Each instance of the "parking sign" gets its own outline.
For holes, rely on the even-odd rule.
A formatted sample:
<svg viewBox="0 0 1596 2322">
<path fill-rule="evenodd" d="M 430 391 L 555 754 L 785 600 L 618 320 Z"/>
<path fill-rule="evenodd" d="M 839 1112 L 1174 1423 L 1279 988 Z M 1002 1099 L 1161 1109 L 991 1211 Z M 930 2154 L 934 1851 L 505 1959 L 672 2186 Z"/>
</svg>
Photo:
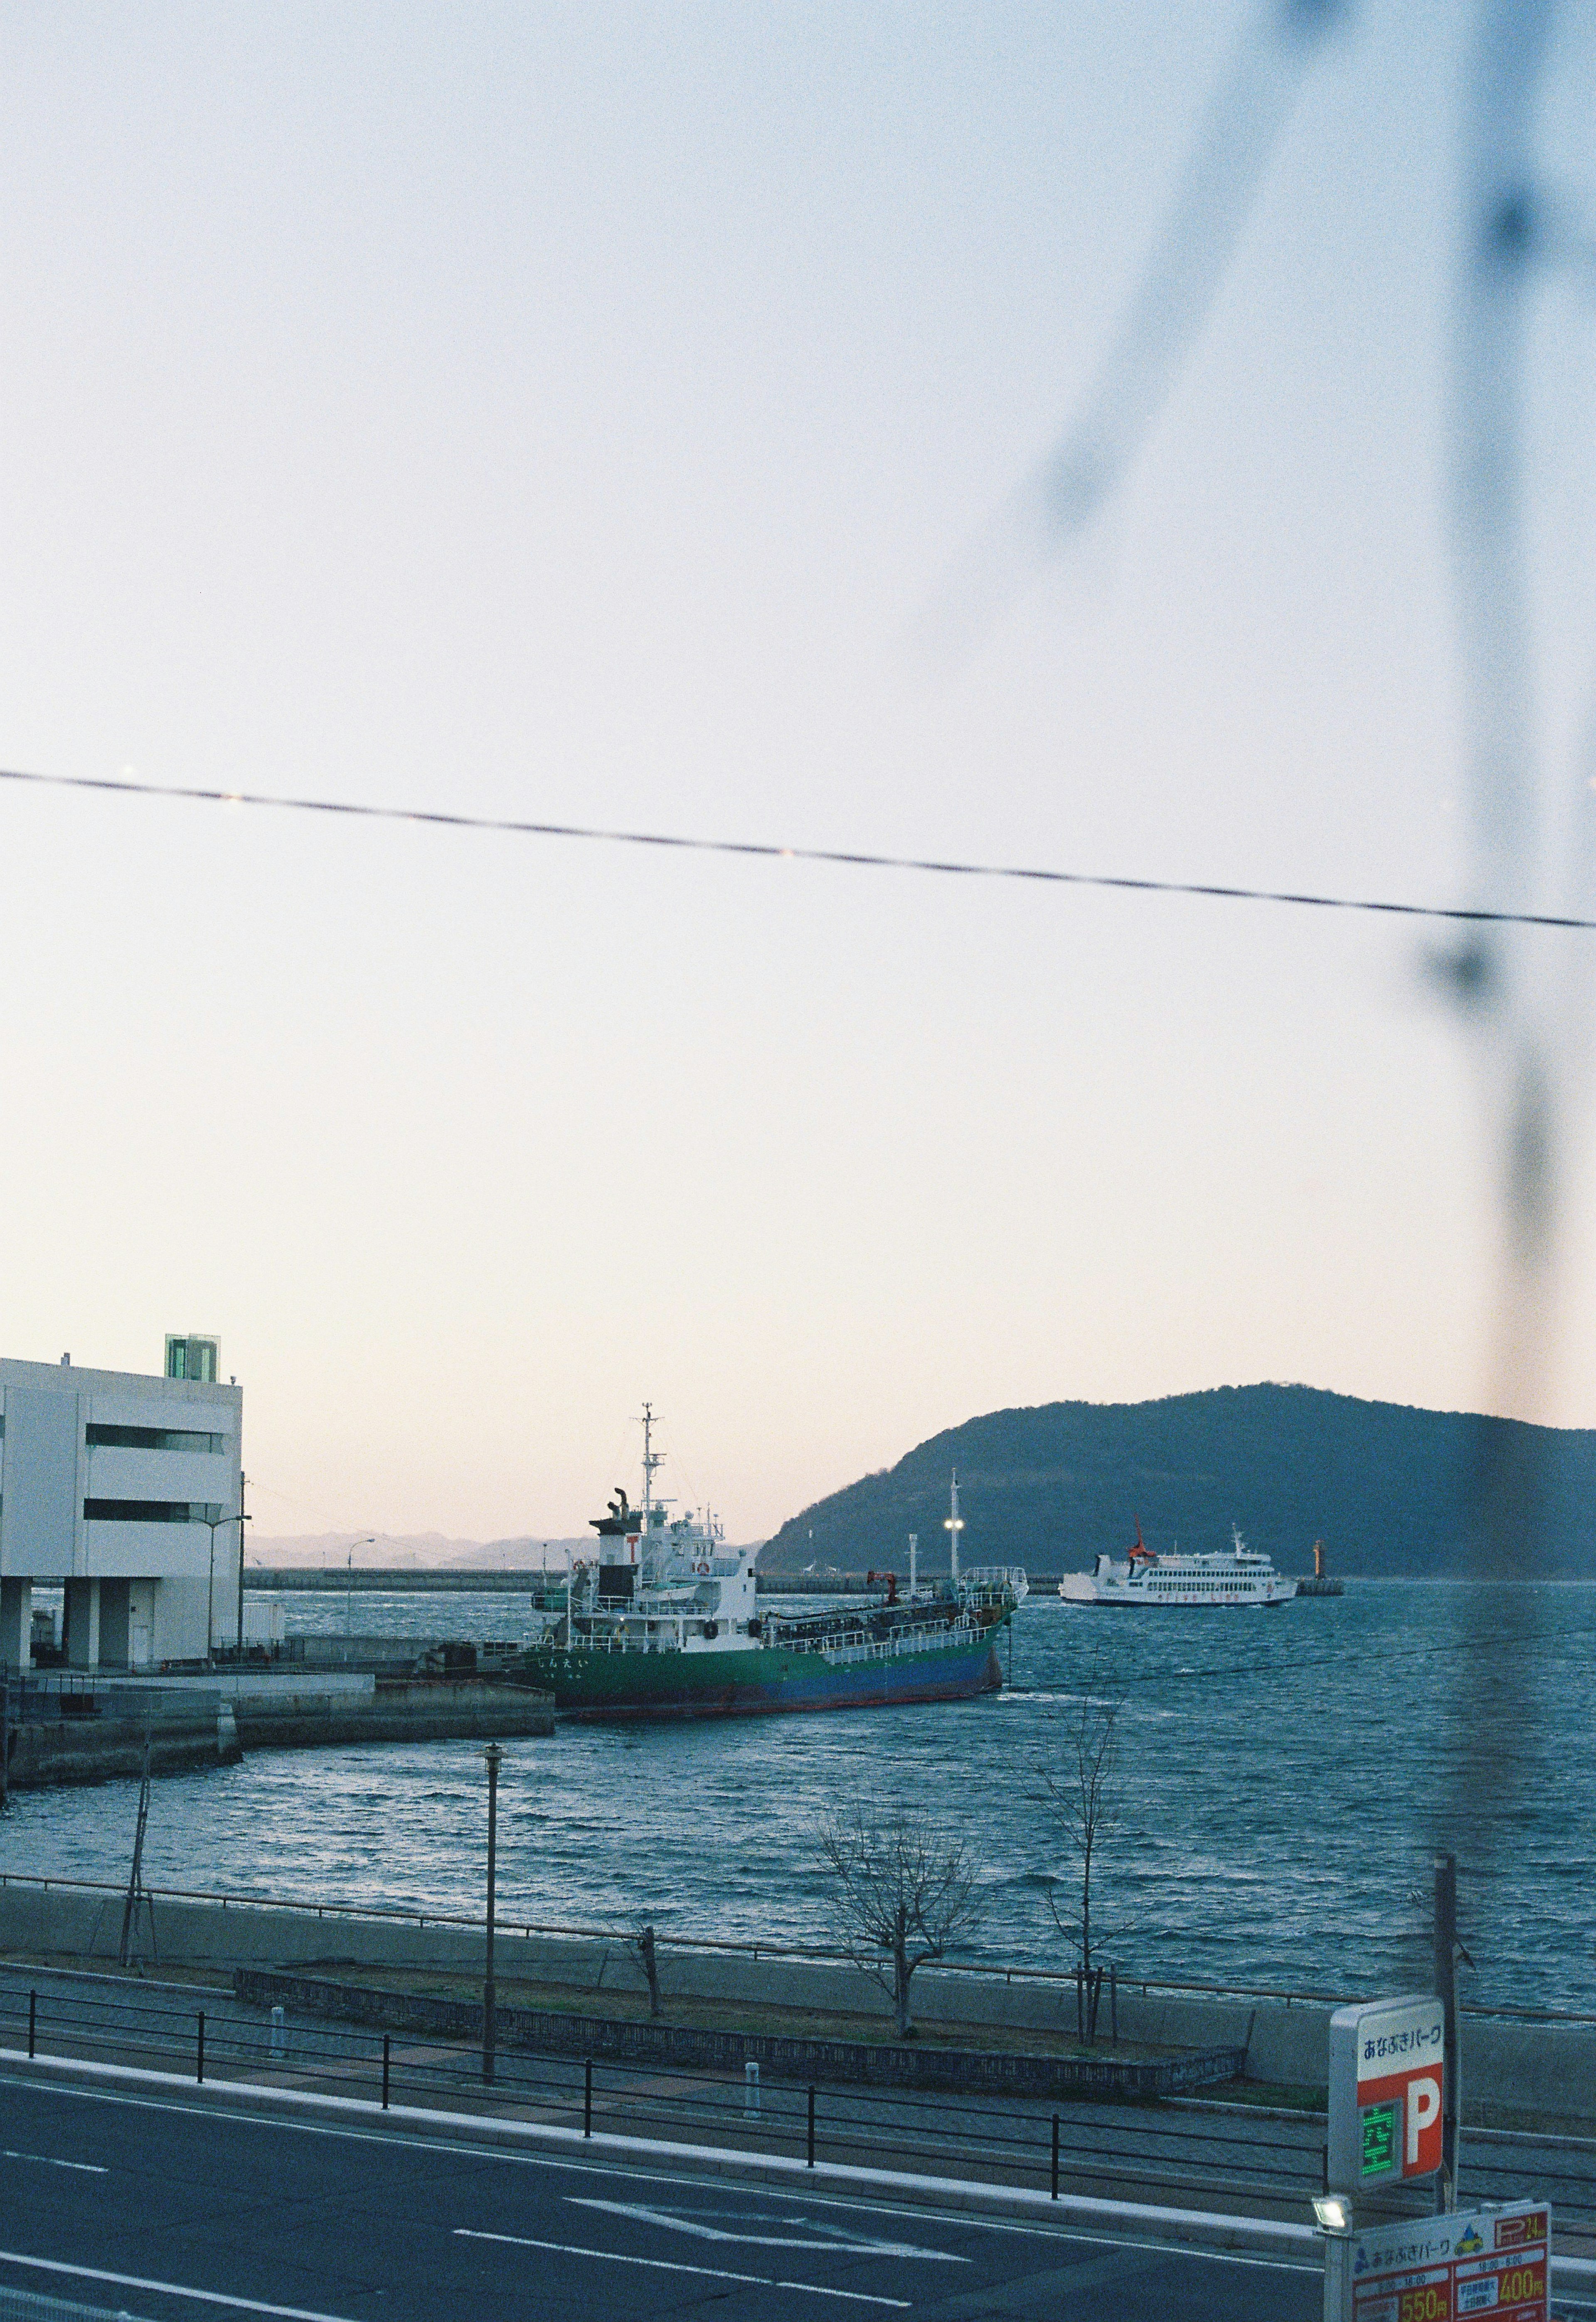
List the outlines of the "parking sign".
<svg viewBox="0 0 1596 2322">
<path fill-rule="evenodd" d="M 1329 2035 L 1328 2181 L 1336 2190 L 1355 2193 L 1436 2173 L 1442 2168 L 1445 2077 L 1445 2013 L 1439 1997 L 1409 1996 L 1338 2009 L 1331 2018 Z"/>
<path fill-rule="evenodd" d="M 1518 2202 L 1386 2225 L 1348 2238 L 1337 2252 L 1341 2287 L 1336 2322 L 1467 2322 L 1476 2315 L 1491 2322 L 1549 2322 L 1550 2216 L 1546 2204 Z"/>
</svg>

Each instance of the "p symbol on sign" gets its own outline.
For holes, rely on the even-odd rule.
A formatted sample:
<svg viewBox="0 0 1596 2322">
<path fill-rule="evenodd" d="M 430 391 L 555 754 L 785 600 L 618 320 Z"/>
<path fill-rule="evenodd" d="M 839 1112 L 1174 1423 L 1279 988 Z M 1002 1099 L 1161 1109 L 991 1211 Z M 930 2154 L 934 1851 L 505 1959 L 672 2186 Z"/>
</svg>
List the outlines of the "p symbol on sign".
<svg viewBox="0 0 1596 2322">
<path fill-rule="evenodd" d="M 1441 2109 L 1441 2090 L 1438 2078 L 1426 2076 L 1410 2080 L 1408 2084 L 1406 2111 L 1406 2154 L 1408 2169 L 1414 2170 L 1418 2162 L 1421 2135 L 1436 2122 Z"/>
</svg>

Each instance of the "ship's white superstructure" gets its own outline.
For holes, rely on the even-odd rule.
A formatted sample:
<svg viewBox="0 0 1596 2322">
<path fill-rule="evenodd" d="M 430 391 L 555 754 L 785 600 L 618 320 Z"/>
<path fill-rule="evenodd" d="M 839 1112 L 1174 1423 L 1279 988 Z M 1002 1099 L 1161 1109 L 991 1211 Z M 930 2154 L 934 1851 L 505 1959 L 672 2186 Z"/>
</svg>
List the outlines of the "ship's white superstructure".
<svg viewBox="0 0 1596 2322">
<path fill-rule="evenodd" d="M 1247 1548 L 1238 1529 L 1234 1531 L 1231 1551 L 1155 1553 L 1143 1544 L 1138 1525 L 1135 1542 L 1122 1561 L 1099 1552 L 1090 1573 L 1067 1573 L 1059 1584 L 1059 1595 L 1066 1601 L 1090 1604 L 1179 1608 L 1272 1606 L 1289 1601 L 1296 1593 L 1296 1580 L 1278 1575 L 1268 1555 Z"/>
<path fill-rule="evenodd" d="M 620 1486 L 605 1517 L 590 1520 L 599 1537 L 594 1555 L 572 1559 L 561 1618 L 551 1624 L 547 1635 L 567 1650 L 579 1647 L 612 1653 L 738 1653 L 757 1646 L 847 1657 L 860 1650 L 938 1650 L 980 1639 L 1001 1612 L 1006 1618 L 1029 1593 L 1023 1568 L 983 1567 L 961 1575 L 958 1554 L 961 1519 L 956 1470 L 951 1486 L 951 1585 L 898 1595 L 895 1575 L 883 1573 L 884 1600 L 844 1604 L 824 1613 L 759 1614 L 754 1549 L 726 1547 L 721 1522 L 707 1510 L 670 1516 L 671 1502 L 657 1495 L 653 1481 L 665 1456 L 653 1449 L 654 1414 L 643 1405 L 643 1504 L 634 1509 Z"/>
<path fill-rule="evenodd" d="M 708 1510 L 675 1518 L 655 1492 L 654 1416 L 643 1406 L 643 1497 L 638 1509 L 618 1486 L 606 1516 L 592 1520 L 598 1537 L 595 1553 L 573 1560 L 564 1602 L 544 1635 L 517 1659 L 520 1679 L 548 1688 L 561 1714 L 589 1718 L 698 1717 L 962 1699 L 1002 1687 L 996 1641 L 1027 1591 L 1024 1572 L 990 1568 L 959 1573 L 957 1486 L 951 1495 L 954 1578 L 899 1595 L 895 1571 L 880 1575 L 884 1594 L 780 1612 L 759 1610 L 753 1550 L 726 1546 L 721 1525 Z"/>
</svg>

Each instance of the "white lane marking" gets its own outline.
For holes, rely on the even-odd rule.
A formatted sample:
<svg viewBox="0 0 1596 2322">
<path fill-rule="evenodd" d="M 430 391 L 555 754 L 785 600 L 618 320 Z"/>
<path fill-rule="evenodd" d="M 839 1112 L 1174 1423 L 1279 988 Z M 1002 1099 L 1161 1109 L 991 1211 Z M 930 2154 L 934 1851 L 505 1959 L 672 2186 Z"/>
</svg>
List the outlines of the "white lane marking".
<svg viewBox="0 0 1596 2322">
<path fill-rule="evenodd" d="M 205 2290 L 154 2279 L 46 2259 L 0 2250 L 0 2263 L 29 2268 L 50 2273 L 150 2291 L 251 2314 L 286 2317 L 287 2322 L 351 2322 L 349 2317 Z"/>
<path fill-rule="evenodd" d="M 0 2071 L 0 2085 L 124 2108 L 145 2109 L 333 2140 L 388 2144 L 569 2174 L 697 2187 L 706 2179 L 677 2171 L 641 2170 L 602 2157 L 567 2160 L 549 2152 L 526 2152 L 434 2134 L 407 2135 L 398 2126 L 369 2129 L 296 2119 L 286 2113 L 190 2103 L 152 2094 L 123 2093 Z M 960 2208 L 935 2211 L 938 2222 L 974 2231 L 1178 2255 L 1186 2260 L 1322 2276 L 1322 2263 L 1248 2255 L 1236 2250 L 1101 2232 L 1071 2222 L 1068 2210 L 1054 2222 L 1034 2224 Z M 827 2196 L 816 2190 L 806 2194 L 809 2204 L 918 2221 L 926 2211 L 866 2194 Z M 774 2200 L 790 2199 L 789 2189 L 751 2182 L 740 2188 L 748 2197 Z M 1583 2273 L 1596 2262 L 1557 2258 L 1553 2264 Z M 731 2149 L 707 2153 L 716 2163 L 749 2157 Z"/>
<path fill-rule="evenodd" d="M 1051 2226 L 1010 2226 L 972 2212 L 959 2220 L 993 2233 L 1058 2232 L 1087 2241 L 1121 2237 L 1085 2226 L 1074 2230 L 1069 2220 L 1088 2212 L 1097 2223 L 1105 2214 L 1125 2219 L 1125 2232 L 1149 2232 L 1152 2222 L 1168 2222 L 1175 2230 L 1168 2244 L 1188 2255 L 1223 2264 L 1230 2250 L 1204 2248 L 1184 2237 L 1196 2226 L 1233 2226 L 1255 2237 L 1284 2238 L 1309 2251 L 1318 2240 L 1318 2226 L 1184 2208 L 1160 2208 L 1142 2201 L 1112 2201 L 1065 2194 Z M 398 2104 L 390 2114 L 391 2129 L 322 2129 L 294 2119 L 275 2104 L 262 2104 L 261 2098 L 285 2095 L 280 2089 L 260 2089 L 240 2080 L 216 2080 L 213 2087 L 226 2097 L 237 2097 L 237 2105 L 176 2104 L 151 2097 L 105 2097 L 100 2090 L 61 2083 L 32 2071 L 25 2076 L 0 2071 L 0 2078 L 14 2088 L 48 2088 L 59 2095 L 81 2095 L 109 2104 L 148 2104 L 158 2111 L 179 2111 L 214 2120 L 245 2120 L 255 2127 L 294 2127 L 308 2136 L 350 2136 L 376 2144 L 408 2120 L 427 2125 L 427 2142 L 442 2144 L 449 2129 L 481 2128 L 481 2118 L 466 2113 L 426 2113 L 416 2106 Z M 455 2150 L 497 2151 L 497 2157 L 540 2169 L 566 2169 L 573 2176 L 643 2176 L 657 2183 L 663 2169 L 708 2164 L 708 2173 L 721 2173 L 729 2163 L 739 2169 L 762 2169 L 789 2182 L 801 2176 L 801 2165 L 727 2145 L 677 2145 L 644 2136 L 595 2136 L 593 2156 L 561 2162 L 544 2148 L 534 2153 L 511 2153 L 487 2145 L 455 2145 Z M 855 2175 L 884 2189 L 875 2196 L 879 2202 L 889 2189 L 910 2188 L 933 2197 L 952 2197 L 959 2208 L 981 2186 L 975 2180 L 914 2176 L 889 2169 L 851 2169 L 824 2161 L 819 2171 L 828 2183 Z M 177 2076 L 120 2064 L 87 2064 L 68 2057 L 47 2057 L 46 2066 L 124 2083 L 179 2084 Z M 290 2092 L 287 2099 L 324 2112 L 379 2118 L 374 2100 Z M 503 2122 L 526 2138 L 545 2138 L 569 2151 L 584 2144 L 577 2129 L 557 2129 L 533 2122 Z M 1288 2273 L 1319 2273 L 1323 2265 L 1286 2259 L 1245 2259 L 1245 2264 L 1272 2265 Z M 626 2169 L 606 2159 L 613 2153 L 639 2153 L 651 2158 L 652 2169 Z M 1558 2259 L 1582 2273 L 1596 2273 L 1596 2259 Z M 0 2047 L 0 2067 L 21 2061 L 21 2051 Z M 856 2194 L 845 2206 L 864 2206 L 864 2194 Z M 702 2182 L 698 2177 L 675 2176 L 674 2182 Z M 1041 2194 L 1035 2194 L 1036 2207 L 1046 2208 Z M 772 2199 L 791 2195 L 785 2186 Z M 490 2128 L 500 2125 L 488 2115 Z"/>
<path fill-rule="evenodd" d="M 0 2159 L 15 2162 L 31 2162 L 88 2173 L 106 2174 L 110 2172 L 106 2166 L 78 2162 L 9 2149 L 0 2149 Z"/>
<path fill-rule="evenodd" d="M 566 2196 L 568 2203 L 640 2221 L 713 2242 L 744 2244 L 764 2247 L 839 2253 L 856 2256 L 880 2256 L 960 2263 L 971 2263 L 967 2255 L 908 2243 L 877 2240 L 847 2233 L 834 2226 L 815 2229 L 831 2236 L 819 2239 L 797 2234 L 781 2235 L 769 2232 L 736 2232 L 645 2204 L 616 2202 L 589 2197 Z M 807 2224 L 806 2218 L 789 2218 L 772 2221 L 790 2226 Z"/>
<path fill-rule="evenodd" d="M 515 2235 L 457 2227 L 453 2231 L 458 2237 L 560 2253 L 761 2287 L 771 2287 L 799 2293 L 910 2311 L 912 2301 L 779 2279 L 727 2271 Z"/>
</svg>

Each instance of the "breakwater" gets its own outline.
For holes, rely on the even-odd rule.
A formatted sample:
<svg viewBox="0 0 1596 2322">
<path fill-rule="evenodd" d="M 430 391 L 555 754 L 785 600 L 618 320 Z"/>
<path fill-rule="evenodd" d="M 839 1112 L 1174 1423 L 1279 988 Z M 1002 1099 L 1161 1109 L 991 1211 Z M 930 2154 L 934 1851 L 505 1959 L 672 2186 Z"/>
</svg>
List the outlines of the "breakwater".
<svg viewBox="0 0 1596 2322">
<path fill-rule="evenodd" d="M 346 1595 L 378 1594 L 407 1595 L 562 1596 L 566 1576 L 563 1568 L 359 1568 L 333 1565 L 315 1567 L 245 1567 L 245 1594 L 294 1594 Z M 864 1570 L 821 1576 L 756 1575 L 758 1593 L 805 1597 L 880 1594 L 885 1574 L 870 1575 Z M 1033 1575 L 1034 1586 L 1056 1586 L 1058 1574 Z"/>
<path fill-rule="evenodd" d="M 245 1594 L 296 1592 L 346 1595 L 378 1593 L 413 1595 L 462 1594 L 488 1595 L 538 1594 L 546 1587 L 564 1587 L 563 1569 L 545 1571 L 541 1568 L 466 1569 L 456 1568 L 349 1568 L 335 1566 L 273 1568 L 246 1565 L 244 1576 Z"/>
</svg>

